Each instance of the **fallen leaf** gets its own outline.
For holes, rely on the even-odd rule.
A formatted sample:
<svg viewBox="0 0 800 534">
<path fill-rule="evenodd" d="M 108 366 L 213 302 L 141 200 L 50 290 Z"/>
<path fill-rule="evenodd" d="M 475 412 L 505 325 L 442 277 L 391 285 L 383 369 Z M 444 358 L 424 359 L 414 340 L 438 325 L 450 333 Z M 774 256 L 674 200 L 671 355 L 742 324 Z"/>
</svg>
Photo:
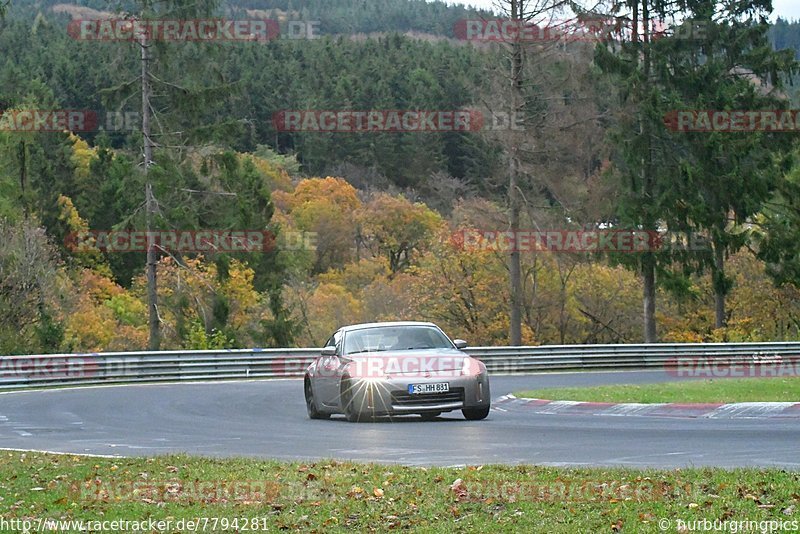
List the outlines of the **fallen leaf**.
<svg viewBox="0 0 800 534">
<path fill-rule="evenodd" d="M 463 480 L 459 478 L 454 481 L 450 486 L 450 490 L 456 494 L 457 499 L 461 500 L 465 498 L 468 493 L 466 485 Z"/>
<path fill-rule="evenodd" d="M 364 489 L 358 486 L 354 486 L 347 492 L 347 496 L 360 498 L 364 493 Z"/>
</svg>

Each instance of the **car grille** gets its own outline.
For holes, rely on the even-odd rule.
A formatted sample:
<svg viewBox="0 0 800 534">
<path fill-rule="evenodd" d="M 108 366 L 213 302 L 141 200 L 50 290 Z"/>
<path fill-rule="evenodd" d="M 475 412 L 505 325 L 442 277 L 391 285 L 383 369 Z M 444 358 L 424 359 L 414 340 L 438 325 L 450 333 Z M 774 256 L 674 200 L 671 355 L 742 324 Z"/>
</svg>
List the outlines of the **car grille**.
<svg viewBox="0 0 800 534">
<path fill-rule="evenodd" d="M 419 406 L 434 405 L 446 403 L 464 402 L 464 388 L 451 388 L 449 392 L 412 395 L 405 391 L 392 391 L 392 403 L 396 406 Z"/>
</svg>

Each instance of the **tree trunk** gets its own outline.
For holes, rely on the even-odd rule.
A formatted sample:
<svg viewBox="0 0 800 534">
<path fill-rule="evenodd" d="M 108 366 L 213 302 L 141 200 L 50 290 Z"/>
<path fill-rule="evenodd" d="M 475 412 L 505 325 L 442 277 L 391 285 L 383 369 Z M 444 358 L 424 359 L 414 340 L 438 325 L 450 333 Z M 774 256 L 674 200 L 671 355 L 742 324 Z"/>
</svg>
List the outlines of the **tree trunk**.
<svg viewBox="0 0 800 534">
<path fill-rule="evenodd" d="M 153 218 L 155 211 L 155 203 L 151 184 L 148 177 L 148 172 L 153 156 L 153 147 L 150 126 L 150 108 L 151 88 L 149 74 L 149 51 L 147 37 L 143 35 L 140 42 L 141 48 L 142 115 L 142 128 L 144 147 L 144 169 L 146 185 L 145 190 L 147 245 L 146 261 L 147 265 L 147 287 L 149 318 L 149 350 L 154 351 L 160 350 L 160 326 L 157 302 L 157 267 L 158 255 L 153 238 Z"/>
<path fill-rule="evenodd" d="M 642 263 L 643 301 L 644 339 L 645 343 L 657 343 L 657 333 L 655 316 L 656 302 L 656 288 L 655 265 L 651 255 L 647 254 Z"/>
<path fill-rule="evenodd" d="M 519 249 L 514 238 L 514 245 L 510 254 L 510 345 L 517 346 L 522 344 L 521 327 L 521 307 L 523 294 L 521 280 L 521 261 Z M 519 232 L 519 225 L 520 211 L 517 187 L 517 177 L 516 160 L 512 157 L 510 165 L 509 193 L 510 209 L 510 229 L 515 239 Z"/>
<path fill-rule="evenodd" d="M 21 193 L 20 198 L 23 209 L 23 215 L 26 221 L 29 216 L 29 211 L 27 203 L 26 189 L 27 177 L 27 146 L 24 140 L 20 141 L 18 153 L 19 165 L 20 187 Z"/>
<path fill-rule="evenodd" d="M 643 291 L 643 309 L 644 337 L 645 343 L 657 343 L 657 332 L 655 315 L 656 305 L 656 259 L 652 252 L 645 252 L 641 260 Z M 645 151 L 642 164 L 642 195 L 645 206 L 651 206 L 655 200 L 652 168 L 652 131 L 649 118 L 645 117 L 641 124 L 640 130 L 644 138 L 645 144 Z M 641 6 L 642 50 L 643 75 L 646 83 L 650 81 L 651 73 L 649 22 L 649 0 L 642 0 Z M 657 225 L 651 212 L 647 210 L 643 222 L 644 229 L 652 232 L 657 230 Z M 634 35 L 638 34 L 638 23 L 639 17 L 638 8 L 634 8 Z M 640 91 L 639 102 L 643 106 L 644 96 Z"/>
<path fill-rule="evenodd" d="M 511 137 L 511 145 L 509 149 L 509 179 L 508 194 L 510 214 L 510 230 L 513 236 L 514 245 L 510 254 L 510 345 L 517 346 L 522 344 L 521 327 L 521 306 L 523 296 L 521 278 L 521 263 L 520 252 L 515 238 L 519 234 L 520 216 L 520 203 L 518 187 L 518 160 L 519 140 L 518 135 L 515 131 Z M 522 70 L 523 66 L 522 51 L 522 45 L 519 41 L 515 41 L 511 44 L 512 50 L 511 75 L 511 103 L 513 112 L 518 112 L 521 108 L 520 103 L 523 97 L 522 90 Z M 518 20 L 522 18 L 524 11 L 523 0 L 511 0 L 511 20 Z"/>
<path fill-rule="evenodd" d="M 724 253 L 724 248 L 716 239 L 713 244 L 714 248 L 714 262 L 713 283 L 715 311 L 715 328 L 720 329 L 726 326 L 725 303 L 727 291 L 727 286 L 725 278 Z"/>
</svg>

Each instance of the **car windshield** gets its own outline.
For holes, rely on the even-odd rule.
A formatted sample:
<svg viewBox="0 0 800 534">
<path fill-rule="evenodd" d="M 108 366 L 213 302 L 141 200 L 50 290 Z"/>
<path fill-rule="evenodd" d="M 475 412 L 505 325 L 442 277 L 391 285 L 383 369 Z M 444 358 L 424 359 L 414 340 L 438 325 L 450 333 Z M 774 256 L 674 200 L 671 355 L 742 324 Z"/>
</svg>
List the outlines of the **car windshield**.
<svg viewBox="0 0 800 534">
<path fill-rule="evenodd" d="M 369 352 L 430 349 L 452 349 L 453 345 L 447 337 L 439 330 L 433 327 L 423 326 L 389 326 L 359 329 L 346 333 L 344 354 L 353 354 L 363 352 Z"/>
</svg>

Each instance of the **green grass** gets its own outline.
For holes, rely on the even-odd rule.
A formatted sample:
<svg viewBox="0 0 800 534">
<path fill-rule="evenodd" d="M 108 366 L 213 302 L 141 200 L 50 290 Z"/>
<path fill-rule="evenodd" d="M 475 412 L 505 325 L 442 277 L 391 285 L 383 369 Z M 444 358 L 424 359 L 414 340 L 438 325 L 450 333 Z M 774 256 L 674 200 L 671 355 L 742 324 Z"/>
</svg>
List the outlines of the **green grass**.
<svg viewBox="0 0 800 534">
<path fill-rule="evenodd" d="M 578 469 L 525 466 L 485 466 L 458 468 L 426 468 L 319 461 L 312 463 L 288 463 L 242 459 L 220 460 L 177 456 L 125 459 L 105 459 L 35 453 L 0 452 L 0 515 L 3 519 L 39 518 L 97 520 L 121 520 L 209 518 L 262 518 L 269 530 L 338 531 L 384 531 L 390 529 L 436 532 L 514 531 L 529 532 L 660 532 L 658 520 L 672 520 L 671 532 L 677 532 L 677 520 L 800 520 L 800 474 L 777 469 L 684 469 L 680 470 Z M 239 486 L 237 493 L 210 498 L 208 487 Z M 248 480 L 261 489 L 260 496 L 247 493 Z M 207 490 L 189 491 L 195 484 Z M 140 493 L 130 491 L 136 483 Z"/>
<path fill-rule="evenodd" d="M 550 388 L 526 391 L 515 393 L 517 397 L 563 400 L 624 403 L 662 403 L 666 402 L 687 403 L 779 402 L 800 402 L 800 377 L 782 378 L 754 378 L 705 380 L 636 385 L 628 384 L 591 387 Z"/>
</svg>

